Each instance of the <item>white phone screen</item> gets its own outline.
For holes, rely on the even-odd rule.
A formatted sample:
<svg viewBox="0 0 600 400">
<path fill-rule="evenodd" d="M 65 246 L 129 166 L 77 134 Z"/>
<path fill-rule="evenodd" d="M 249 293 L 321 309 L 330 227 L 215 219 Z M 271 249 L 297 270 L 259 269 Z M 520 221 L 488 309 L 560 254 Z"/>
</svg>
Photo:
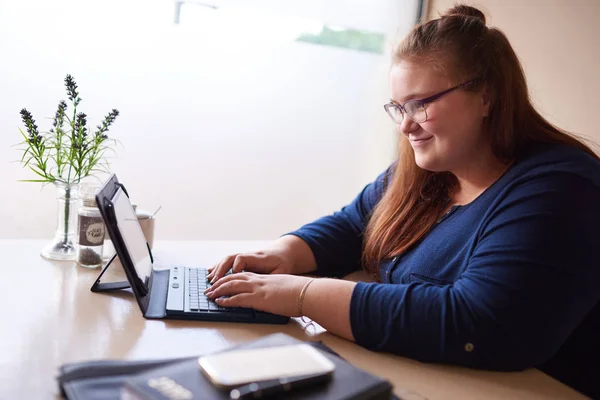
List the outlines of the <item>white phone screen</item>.
<svg viewBox="0 0 600 400">
<path fill-rule="evenodd" d="M 199 362 L 200 367 L 215 386 L 229 388 L 255 382 L 278 378 L 305 375 L 330 374 L 335 370 L 335 364 L 313 347 L 305 343 L 291 345 L 252 349 L 241 349 L 200 357 Z"/>
</svg>

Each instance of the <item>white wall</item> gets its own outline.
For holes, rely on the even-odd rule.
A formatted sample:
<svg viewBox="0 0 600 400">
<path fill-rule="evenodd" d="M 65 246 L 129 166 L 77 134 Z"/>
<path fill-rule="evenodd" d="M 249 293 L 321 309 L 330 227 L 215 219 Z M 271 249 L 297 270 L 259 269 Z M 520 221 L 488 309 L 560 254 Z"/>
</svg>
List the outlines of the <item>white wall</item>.
<svg viewBox="0 0 600 400">
<path fill-rule="evenodd" d="M 336 25 L 348 28 L 379 32 L 395 32 L 399 27 L 403 30 L 412 25 L 416 19 L 418 3 L 417 1 L 373 0 L 247 0 L 183 0 L 191 2 L 197 1 L 207 4 L 213 4 L 225 7 L 233 6 L 238 7 L 254 7 L 264 10 L 282 13 L 305 18 L 316 19 L 330 25 Z"/>
<path fill-rule="evenodd" d="M 163 206 L 157 218 L 157 239 L 270 239 L 345 205 L 393 159 L 395 140 L 394 128 L 382 110 L 387 98 L 388 57 L 289 41 L 295 24 L 284 24 L 276 38 L 257 29 L 263 24 L 252 15 L 225 18 L 186 6 L 179 26 L 173 25 L 173 3 L 166 0 L 0 1 L 0 163 L 0 181 L 4 193 L 0 215 L 0 238 L 50 238 L 55 229 L 54 188 L 16 181 L 34 177 L 14 161 L 21 156 L 11 145 L 19 141 L 20 109 L 26 107 L 34 114 L 41 129 L 49 129 L 59 99 L 67 99 L 62 80 L 68 72 L 76 78 L 83 101 L 80 106 L 94 127 L 112 107 L 121 112 L 110 134 L 122 142 L 111 168 L 127 186 L 133 201 L 150 210 Z M 396 2 L 389 1 L 390 10 L 398 10 Z"/>
</svg>

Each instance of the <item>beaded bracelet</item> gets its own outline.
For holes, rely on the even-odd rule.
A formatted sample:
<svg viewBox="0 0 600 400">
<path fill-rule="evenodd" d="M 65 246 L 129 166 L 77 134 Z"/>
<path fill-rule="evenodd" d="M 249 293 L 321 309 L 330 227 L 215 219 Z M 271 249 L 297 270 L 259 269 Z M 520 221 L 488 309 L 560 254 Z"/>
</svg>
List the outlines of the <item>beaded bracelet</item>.
<svg viewBox="0 0 600 400">
<path fill-rule="evenodd" d="M 297 313 L 299 316 L 303 316 L 302 306 L 303 304 L 304 297 L 308 288 L 308 286 L 316 279 L 314 278 L 311 279 L 305 283 L 300 293 L 297 304 Z"/>
</svg>

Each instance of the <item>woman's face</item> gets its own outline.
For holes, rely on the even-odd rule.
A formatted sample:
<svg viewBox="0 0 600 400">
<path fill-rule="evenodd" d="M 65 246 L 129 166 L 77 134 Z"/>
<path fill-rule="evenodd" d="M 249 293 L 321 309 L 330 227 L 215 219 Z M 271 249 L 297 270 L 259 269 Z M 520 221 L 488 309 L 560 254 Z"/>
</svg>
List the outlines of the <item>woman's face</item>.
<svg viewBox="0 0 600 400">
<path fill-rule="evenodd" d="M 425 122 L 417 123 L 406 115 L 398 128 L 400 133 L 406 136 L 414 151 L 416 164 L 421 168 L 432 171 L 447 171 L 456 172 L 468 166 L 470 162 L 484 154 L 488 154 L 489 142 L 485 140 L 482 130 L 483 120 L 489 113 L 488 97 L 483 90 L 478 92 L 467 91 L 459 88 L 425 105 L 427 118 Z M 403 105 L 410 100 L 418 100 L 426 98 L 463 83 L 452 80 L 449 76 L 424 64 L 403 61 L 393 67 L 390 74 L 392 102 Z"/>
</svg>

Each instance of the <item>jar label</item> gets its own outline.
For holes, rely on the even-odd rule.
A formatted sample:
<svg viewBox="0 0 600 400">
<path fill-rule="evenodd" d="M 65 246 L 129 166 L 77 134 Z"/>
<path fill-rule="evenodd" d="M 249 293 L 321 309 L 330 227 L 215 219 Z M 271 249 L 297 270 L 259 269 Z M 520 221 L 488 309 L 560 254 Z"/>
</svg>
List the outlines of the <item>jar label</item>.
<svg viewBox="0 0 600 400">
<path fill-rule="evenodd" d="M 86 246 L 99 246 L 103 244 L 105 236 L 105 228 L 104 223 L 102 217 L 79 216 L 79 244 Z"/>
</svg>

